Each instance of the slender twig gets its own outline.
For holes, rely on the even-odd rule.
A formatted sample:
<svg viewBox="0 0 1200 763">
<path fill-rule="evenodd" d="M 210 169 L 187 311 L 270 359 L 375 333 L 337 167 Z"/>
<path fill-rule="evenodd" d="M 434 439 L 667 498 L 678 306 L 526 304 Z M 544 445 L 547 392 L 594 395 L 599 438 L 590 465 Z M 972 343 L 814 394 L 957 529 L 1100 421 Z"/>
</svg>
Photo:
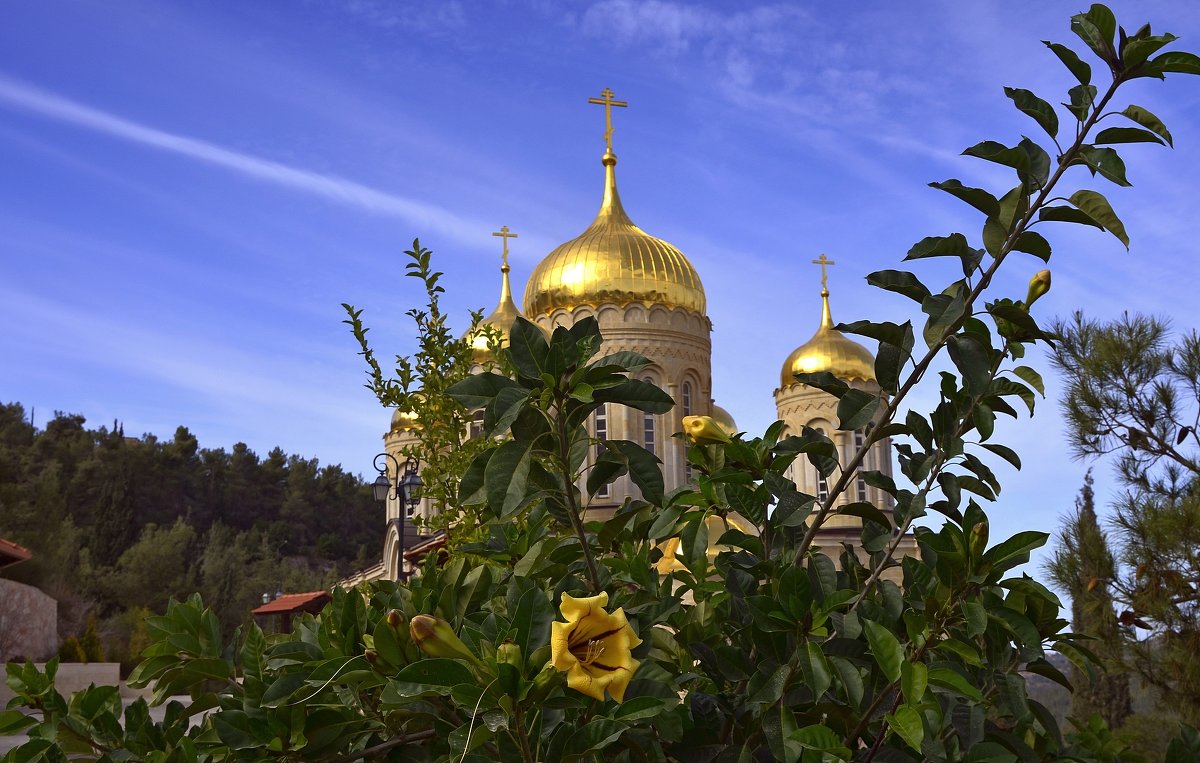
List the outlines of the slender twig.
<svg viewBox="0 0 1200 763">
<path fill-rule="evenodd" d="M 1074 160 L 1083 144 L 1083 140 L 1095 123 L 1122 81 L 1115 78 L 1105 94 L 1081 128 L 1070 148 L 1059 157 L 1059 162 L 1053 174 L 1042 188 L 1036 200 L 1030 205 L 1004 241 L 990 266 L 982 273 L 979 281 L 970 292 L 964 303 L 963 314 L 948 325 L 939 339 L 930 346 L 921 360 L 915 363 L 913 371 L 898 390 L 896 396 L 885 401 L 881 422 L 890 422 L 900 404 L 921 379 L 950 337 L 958 331 L 972 312 L 971 308 L 990 284 L 999 267 L 1011 252 L 1016 241 L 1027 228 L 1036 212 L 1043 206 L 1051 191 Z M 868 437 L 841 474 L 809 526 L 796 552 L 794 560 L 796 564 L 802 563 L 818 532 L 835 506 L 836 501 L 849 485 L 851 477 L 861 465 L 874 438 Z"/>
<path fill-rule="evenodd" d="M 436 730 L 431 729 L 396 737 L 371 747 L 352 753 L 328 759 L 326 763 L 350 763 L 383 753 L 402 745 L 431 738 L 437 734 Z"/>
</svg>

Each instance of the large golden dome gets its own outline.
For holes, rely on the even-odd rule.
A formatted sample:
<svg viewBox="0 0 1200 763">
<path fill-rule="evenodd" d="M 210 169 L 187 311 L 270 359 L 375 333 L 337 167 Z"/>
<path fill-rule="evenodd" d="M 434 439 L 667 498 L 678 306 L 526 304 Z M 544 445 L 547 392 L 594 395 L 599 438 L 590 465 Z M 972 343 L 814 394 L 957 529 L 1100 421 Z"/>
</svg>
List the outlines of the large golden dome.
<svg viewBox="0 0 1200 763">
<path fill-rule="evenodd" d="M 843 381 L 859 380 L 874 381 L 874 356 L 867 348 L 848 338 L 834 328 L 829 305 L 829 291 L 824 287 L 821 292 L 823 303 L 822 317 L 820 326 L 812 338 L 792 352 L 784 362 L 781 373 L 781 389 L 797 384 L 793 374 L 827 371 Z"/>
<path fill-rule="evenodd" d="M 604 198 L 599 213 L 590 226 L 578 237 L 559 246 L 543 259 L 531 275 L 525 292 L 524 310 L 527 317 L 547 314 L 558 308 L 571 309 L 581 305 L 596 306 L 606 303 L 625 305 L 636 303 L 666 305 L 705 314 L 706 298 L 699 276 L 684 254 L 672 245 L 645 232 L 633 223 L 622 207 L 615 182 L 616 155 L 607 150 L 602 159 L 605 170 Z"/>
</svg>

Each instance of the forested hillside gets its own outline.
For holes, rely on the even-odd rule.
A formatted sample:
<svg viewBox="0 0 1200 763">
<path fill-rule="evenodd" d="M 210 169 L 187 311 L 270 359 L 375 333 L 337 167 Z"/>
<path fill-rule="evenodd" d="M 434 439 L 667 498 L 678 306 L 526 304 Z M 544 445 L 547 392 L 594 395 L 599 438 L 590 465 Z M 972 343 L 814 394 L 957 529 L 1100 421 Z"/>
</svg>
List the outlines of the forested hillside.
<svg viewBox="0 0 1200 763">
<path fill-rule="evenodd" d="M 128 660 L 129 642 L 144 611 L 161 611 L 169 598 L 199 591 L 227 625 L 238 625 L 265 592 L 309 590 L 327 585 L 351 570 L 377 562 L 383 536 L 382 508 L 372 500 L 370 485 L 341 469 L 274 449 L 262 459 L 241 442 L 230 449 L 202 447 L 184 425 L 177 428 L 172 439 L 126 436 L 119 424 L 90 428 L 82 415 L 57 413 L 42 429 L 33 427 L 23 406 L 0 403 L 0 535 L 32 549 L 35 558 L 7 570 L 6 576 L 37 586 L 59 600 L 60 638 L 82 634 L 90 617 L 95 616 L 110 659 Z"/>
</svg>

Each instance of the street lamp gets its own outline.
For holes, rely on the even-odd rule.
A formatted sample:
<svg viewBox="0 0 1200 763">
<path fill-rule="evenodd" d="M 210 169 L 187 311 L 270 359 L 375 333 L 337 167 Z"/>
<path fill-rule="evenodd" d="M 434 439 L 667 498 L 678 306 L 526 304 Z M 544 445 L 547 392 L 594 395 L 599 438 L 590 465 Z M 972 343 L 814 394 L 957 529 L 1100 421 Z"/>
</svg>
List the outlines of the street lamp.
<svg viewBox="0 0 1200 763">
<path fill-rule="evenodd" d="M 424 485 L 419 473 L 419 461 L 414 457 L 408 457 L 403 465 L 391 454 L 385 452 L 377 455 L 374 459 L 374 466 L 379 473 L 372 485 L 373 494 L 376 502 L 385 503 L 390 499 L 397 499 L 401 507 L 399 522 L 400 557 L 398 574 L 401 580 L 406 578 L 403 555 L 405 547 L 404 530 L 405 520 L 409 512 L 413 511 L 421 500 Z M 387 475 L 387 466 L 390 461 L 397 479 L 393 485 Z"/>
</svg>

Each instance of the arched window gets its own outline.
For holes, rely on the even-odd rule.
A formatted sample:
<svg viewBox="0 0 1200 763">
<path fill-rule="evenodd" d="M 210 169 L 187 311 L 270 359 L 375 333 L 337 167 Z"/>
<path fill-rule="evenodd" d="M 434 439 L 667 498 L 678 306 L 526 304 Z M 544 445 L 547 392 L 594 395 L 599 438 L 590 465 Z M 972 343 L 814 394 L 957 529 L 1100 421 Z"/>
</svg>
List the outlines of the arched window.
<svg viewBox="0 0 1200 763">
<path fill-rule="evenodd" d="M 692 385 L 689 381 L 684 381 L 681 386 L 681 406 L 683 416 L 690 416 L 693 412 Z M 690 462 L 686 462 L 686 444 L 682 444 L 685 461 L 685 465 L 684 469 L 686 482 L 692 482 L 693 470 Z"/>
<path fill-rule="evenodd" d="M 654 414 L 648 412 L 643 414 L 642 427 L 643 445 L 646 450 L 652 453 L 656 453 L 656 420 Z M 648 383 L 654 383 L 654 379 L 648 376 L 642 380 Z"/>
<path fill-rule="evenodd" d="M 860 464 L 858 471 L 857 482 L 857 500 L 864 502 L 868 500 L 867 495 L 867 485 L 863 476 L 863 471 L 867 464 L 865 455 L 863 460 Z M 863 429 L 854 430 L 854 448 L 856 453 L 863 448 L 865 441 L 865 434 Z"/>
<path fill-rule="evenodd" d="M 470 426 L 470 437 L 473 438 L 481 436 L 484 430 L 485 411 L 482 408 L 474 412 Z"/>
<path fill-rule="evenodd" d="M 595 457 L 599 457 L 604 451 L 604 442 L 607 438 L 608 433 L 607 408 L 607 404 L 601 404 L 595 413 L 594 422 L 594 436 L 597 441 L 595 452 Z M 597 491 L 596 496 L 600 498 L 608 498 L 611 494 L 611 484 L 606 484 Z"/>
<path fill-rule="evenodd" d="M 826 476 L 821 473 L 820 470 L 813 467 L 816 472 L 817 498 L 820 502 L 827 499 L 829 494 L 828 482 Z M 816 432 L 824 436 L 826 434 L 824 428 L 817 428 Z"/>
</svg>

